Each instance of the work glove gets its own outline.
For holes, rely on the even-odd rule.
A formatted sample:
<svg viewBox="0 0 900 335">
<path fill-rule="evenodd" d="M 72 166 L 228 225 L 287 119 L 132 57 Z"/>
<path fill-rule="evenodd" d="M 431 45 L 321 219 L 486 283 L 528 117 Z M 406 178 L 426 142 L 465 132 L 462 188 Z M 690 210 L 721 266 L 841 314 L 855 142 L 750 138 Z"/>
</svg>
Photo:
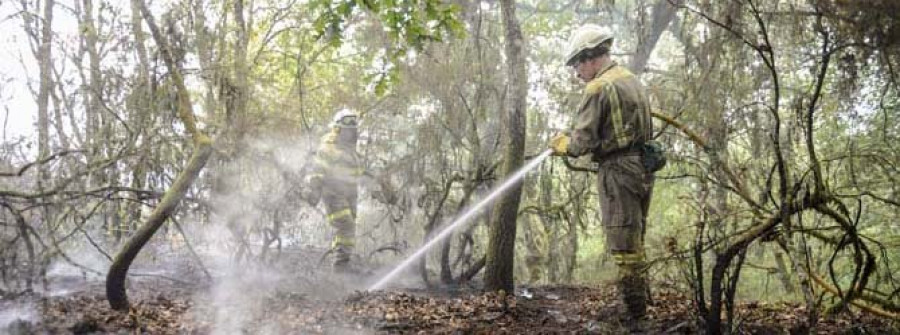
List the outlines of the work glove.
<svg viewBox="0 0 900 335">
<path fill-rule="evenodd" d="M 550 140 L 549 145 L 550 150 L 551 148 L 553 156 L 567 156 L 570 139 L 568 135 L 564 133 L 561 133 L 556 135 Z"/>
</svg>

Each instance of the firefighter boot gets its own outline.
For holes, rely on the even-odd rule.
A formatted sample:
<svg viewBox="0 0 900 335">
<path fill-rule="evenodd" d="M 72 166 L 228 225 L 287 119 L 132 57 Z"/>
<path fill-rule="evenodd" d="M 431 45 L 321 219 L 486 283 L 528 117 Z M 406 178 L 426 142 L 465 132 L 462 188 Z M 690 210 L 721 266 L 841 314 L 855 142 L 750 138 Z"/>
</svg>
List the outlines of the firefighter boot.
<svg viewBox="0 0 900 335">
<path fill-rule="evenodd" d="M 350 248 L 346 246 L 336 246 L 333 251 L 333 271 L 336 273 L 346 273 L 351 272 L 350 266 L 351 252 Z"/>
<path fill-rule="evenodd" d="M 624 267 L 619 270 L 623 272 L 620 276 L 618 283 L 618 288 L 626 310 L 626 315 L 624 321 L 629 331 L 633 334 L 642 334 L 646 331 L 647 325 L 646 315 L 647 305 L 647 283 L 643 273 L 640 268 L 632 268 L 628 269 Z"/>
</svg>

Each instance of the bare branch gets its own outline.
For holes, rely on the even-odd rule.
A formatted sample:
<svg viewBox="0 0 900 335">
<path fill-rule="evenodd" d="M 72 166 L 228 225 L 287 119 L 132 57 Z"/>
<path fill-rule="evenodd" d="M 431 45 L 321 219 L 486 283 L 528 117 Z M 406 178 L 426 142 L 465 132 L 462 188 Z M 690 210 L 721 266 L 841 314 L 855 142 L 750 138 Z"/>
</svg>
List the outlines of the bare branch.
<svg viewBox="0 0 900 335">
<path fill-rule="evenodd" d="M 75 153 L 84 153 L 84 150 L 65 150 L 53 154 L 42 159 L 39 159 L 33 162 L 28 163 L 21 167 L 15 172 L 0 172 L 0 177 L 21 177 L 26 171 L 35 166 L 38 166 L 46 164 L 58 158 L 64 157 L 70 154 Z"/>
</svg>

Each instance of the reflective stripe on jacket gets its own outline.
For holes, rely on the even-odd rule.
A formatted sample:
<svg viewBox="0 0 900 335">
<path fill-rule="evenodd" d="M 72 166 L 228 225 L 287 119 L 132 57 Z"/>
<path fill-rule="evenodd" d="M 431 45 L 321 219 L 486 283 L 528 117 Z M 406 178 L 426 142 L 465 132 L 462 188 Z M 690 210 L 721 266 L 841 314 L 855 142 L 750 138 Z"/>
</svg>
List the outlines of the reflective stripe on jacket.
<svg viewBox="0 0 900 335">
<path fill-rule="evenodd" d="M 590 153 L 594 155 L 593 160 L 599 160 L 608 155 L 637 148 L 652 136 L 649 101 L 643 86 L 633 74 L 625 68 L 614 62 L 600 70 L 593 80 L 586 84 L 581 102 L 571 130 L 571 140 L 568 151 L 571 156 L 580 156 Z"/>
<path fill-rule="evenodd" d="M 321 144 L 317 153 L 313 160 L 313 169 L 310 177 L 323 179 L 326 183 L 335 181 L 340 182 L 355 183 L 364 172 L 361 165 L 360 160 L 354 149 L 343 147 L 335 143 L 332 136 L 326 136 Z"/>
</svg>

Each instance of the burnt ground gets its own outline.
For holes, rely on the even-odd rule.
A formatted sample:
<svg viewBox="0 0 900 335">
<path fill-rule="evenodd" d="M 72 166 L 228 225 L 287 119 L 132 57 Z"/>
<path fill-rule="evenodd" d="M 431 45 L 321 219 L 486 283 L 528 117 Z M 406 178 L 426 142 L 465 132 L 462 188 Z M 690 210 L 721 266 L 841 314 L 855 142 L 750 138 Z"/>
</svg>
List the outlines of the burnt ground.
<svg viewBox="0 0 900 335">
<path fill-rule="evenodd" d="M 207 261 L 213 281 L 194 265 L 194 261 L 159 252 L 156 263 L 133 269 L 127 286 L 132 308 L 127 312 L 111 311 L 107 304 L 102 275 L 67 274 L 53 277 L 46 285 L 36 285 L 37 293 L 11 295 L 0 290 L 0 334 L 386 334 L 622 334 L 625 328 L 619 323 L 621 309 L 613 285 L 520 287 L 514 294 L 500 296 L 472 287 L 449 289 L 396 289 L 365 293 L 364 288 L 380 277 L 373 271 L 358 276 L 334 275 L 322 262 L 321 249 L 282 253 L 276 260 L 257 264 L 222 265 Z M 789 334 L 799 329 L 807 314 L 801 305 L 780 303 L 743 302 L 736 308 L 742 334 Z M 649 333 L 694 334 L 700 331 L 690 297 L 657 283 L 649 311 Z M 818 334 L 900 334 L 900 324 L 854 312 L 824 317 L 818 323 Z M 395 281 L 394 285 L 405 287 L 421 286 L 418 276 L 410 274 Z"/>
<path fill-rule="evenodd" d="M 22 296 L 0 300 L 0 310 L 30 304 L 34 315 L 10 321 L 0 333 L 25 334 L 63 333 L 90 334 L 94 333 L 201 334 L 464 334 L 621 334 L 624 330 L 618 321 L 619 309 L 614 290 L 608 285 L 597 287 L 551 286 L 519 288 L 516 295 L 503 297 L 470 289 L 452 290 L 419 290 L 355 292 L 345 296 L 325 298 L 278 288 L 260 296 L 247 306 L 227 299 L 218 302 L 209 292 L 215 288 L 191 288 L 181 284 L 142 284 L 131 287 L 133 306 L 129 312 L 116 312 L 109 309 L 100 287 L 92 286 L 68 295 L 51 297 Z M 802 307 L 794 304 L 742 303 L 738 309 L 743 334 L 788 334 L 797 330 L 806 313 Z M 654 302 L 650 309 L 650 333 L 694 334 L 698 332 L 689 298 L 670 290 L 660 289 L 654 293 Z M 819 320 L 819 334 L 897 334 L 897 324 L 862 314 L 844 314 Z"/>
</svg>

